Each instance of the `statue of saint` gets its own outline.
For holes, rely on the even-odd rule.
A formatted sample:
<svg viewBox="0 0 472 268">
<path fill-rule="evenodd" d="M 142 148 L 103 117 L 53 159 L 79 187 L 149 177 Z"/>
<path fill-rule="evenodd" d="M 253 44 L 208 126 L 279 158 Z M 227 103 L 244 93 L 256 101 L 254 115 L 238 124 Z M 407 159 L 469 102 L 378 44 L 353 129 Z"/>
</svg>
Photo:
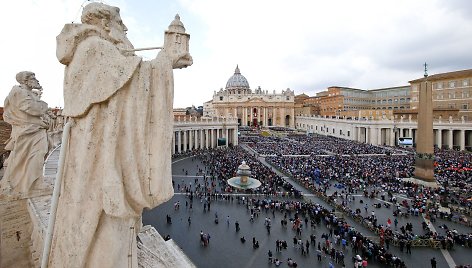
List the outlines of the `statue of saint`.
<svg viewBox="0 0 472 268">
<path fill-rule="evenodd" d="M 5 100 L 4 105 L 4 120 L 8 123 L 12 125 L 11 137 L 7 142 L 5 149 L 11 151 L 7 160 L 5 173 L 0 183 L 0 187 L 4 194 L 18 194 L 24 196 L 29 194 L 31 189 L 35 187 L 35 182 L 39 182 L 42 178 L 42 170 L 45 157 L 48 151 L 48 140 L 47 135 L 48 123 L 44 116 L 48 109 L 48 104 L 40 99 L 40 93 L 42 89 L 34 73 L 27 71 L 22 71 L 15 76 L 19 84 L 14 86 Z"/>
<path fill-rule="evenodd" d="M 91 3 L 84 7 L 80 24 L 66 24 L 57 38 L 57 58 L 65 66 L 64 85 L 64 108 L 61 114 L 69 118 L 72 125 L 68 144 L 62 144 L 65 154 L 61 193 L 59 200 L 51 252 L 48 267 L 138 267 L 137 260 L 136 232 L 141 223 L 141 215 L 144 208 L 152 208 L 170 199 L 173 195 L 171 172 L 171 152 L 173 129 L 173 69 L 186 67 L 192 64 L 191 56 L 182 44 L 188 45 L 188 36 L 177 15 L 166 33 L 166 37 L 176 38 L 166 43 L 155 59 L 146 62 L 134 54 L 132 45 L 126 35 L 127 29 L 120 17 L 119 8 L 99 3 Z"/>
</svg>

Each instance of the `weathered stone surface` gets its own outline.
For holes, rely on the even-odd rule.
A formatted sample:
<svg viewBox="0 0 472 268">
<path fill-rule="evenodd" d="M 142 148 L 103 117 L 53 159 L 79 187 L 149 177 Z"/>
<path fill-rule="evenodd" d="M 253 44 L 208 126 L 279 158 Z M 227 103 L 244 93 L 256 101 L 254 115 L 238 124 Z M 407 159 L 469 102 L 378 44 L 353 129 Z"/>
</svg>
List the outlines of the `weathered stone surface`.
<svg viewBox="0 0 472 268">
<path fill-rule="evenodd" d="M 8 159 L 4 164 L 7 166 L 3 178 L 0 182 L 0 194 L 11 195 L 28 195 L 32 188 L 39 188 L 34 186 L 42 176 L 42 167 L 44 162 L 44 158 L 48 151 L 48 141 L 46 131 L 48 127 L 48 123 L 45 117 L 48 107 L 46 103 L 40 99 L 40 95 L 42 89 L 34 73 L 25 71 L 17 74 L 16 78 L 19 84 L 14 86 L 5 100 L 3 117 L 6 122 L 12 125 L 12 129 L 11 136 L 5 147 L 6 150 L 11 151 Z M 39 91 L 32 91 L 37 88 Z"/>
<path fill-rule="evenodd" d="M 144 226 L 138 234 L 137 251 L 138 267 L 146 268 L 167 267 L 171 268 L 178 267 L 196 267 L 176 244 L 173 240 L 164 241 L 160 234 L 151 226 Z M 29 242 L 25 243 L 31 247 L 25 246 L 23 255 L 28 262 L 23 266 L 0 266 L 3 267 L 39 267 L 44 244 L 44 239 L 48 225 L 51 205 L 51 196 L 45 196 L 32 198 L 27 201 L 28 221 L 31 216 L 31 224 L 29 224 L 31 236 L 31 243 L 26 236 L 25 239 Z M 31 258 L 27 255 L 31 252 Z M 23 208 L 23 215 L 26 209 Z M 26 219 L 24 216 L 22 219 Z"/>
<path fill-rule="evenodd" d="M 64 89 L 64 115 L 69 117 L 72 125 L 68 143 L 62 147 L 65 153 L 61 191 L 55 224 L 52 248 L 49 260 L 49 267 L 137 267 L 136 232 L 143 208 L 152 208 L 171 198 L 173 194 L 171 178 L 171 157 L 173 113 L 173 69 L 187 67 L 193 63 L 188 51 L 188 34 L 177 16 L 165 34 L 164 47 L 152 61 L 144 61 L 133 53 L 134 48 L 126 36 L 126 28 L 121 20 L 118 8 L 99 3 L 91 3 L 84 8 L 82 15 L 82 24 L 66 24 L 57 39 L 57 58 L 65 66 Z"/>
<path fill-rule="evenodd" d="M 5 268 L 27 268 L 32 267 L 30 248 L 32 224 L 27 208 L 27 200 L 23 199 L 24 200 L 10 201 L 0 201 L 0 267 Z"/>
</svg>

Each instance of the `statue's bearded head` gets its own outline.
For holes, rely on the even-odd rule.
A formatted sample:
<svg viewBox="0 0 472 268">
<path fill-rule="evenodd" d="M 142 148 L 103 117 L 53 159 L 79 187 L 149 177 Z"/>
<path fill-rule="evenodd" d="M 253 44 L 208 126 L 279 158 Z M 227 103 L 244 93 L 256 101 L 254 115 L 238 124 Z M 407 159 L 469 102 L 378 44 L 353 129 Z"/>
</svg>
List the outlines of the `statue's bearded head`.
<svg viewBox="0 0 472 268">
<path fill-rule="evenodd" d="M 24 72 L 20 72 L 16 75 L 16 79 L 19 84 L 25 86 L 29 89 L 42 89 L 42 88 L 35 76 L 35 73 L 28 71 L 22 71 Z"/>
<path fill-rule="evenodd" d="M 106 31 L 109 35 L 117 44 L 120 48 L 125 49 L 132 49 L 133 47 L 126 35 L 128 28 L 124 25 L 120 16 L 120 8 L 111 6 L 105 4 L 94 2 L 84 7 L 84 9 L 81 18 L 82 23 L 87 24 L 94 25 L 99 27 Z"/>
</svg>

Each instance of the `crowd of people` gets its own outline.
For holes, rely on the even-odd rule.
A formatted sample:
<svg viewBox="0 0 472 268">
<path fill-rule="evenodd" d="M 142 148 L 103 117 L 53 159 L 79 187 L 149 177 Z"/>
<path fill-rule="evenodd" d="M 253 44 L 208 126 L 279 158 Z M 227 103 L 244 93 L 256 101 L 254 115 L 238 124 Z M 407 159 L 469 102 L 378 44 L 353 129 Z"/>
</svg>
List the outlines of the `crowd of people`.
<svg viewBox="0 0 472 268">
<path fill-rule="evenodd" d="M 402 252 L 411 253 L 412 241 L 419 239 L 429 239 L 441 242 L 440 247 L 450 249 L 457 245 L 472 247 L 472 233 L 461 233 L 445 224 L 440 227 L 445 230 L 440 234 L 431 230 L 429 224 L 424 221 L 422 231 L 414 230 L 411 223 L 397 227 L 398 222 L 396 217 L 423 215 L 432 222 L 440 219 L 458 222 L 471 225 L 466 214 L 472 212 L 472 156 L 468 153 L 435 149 L 435 176 L 441 187 L 430 188 L 402 180 L 413 176 L 415 156 L 413 150 L 368 145 L 331 137 L 298 135 L 291 134 L 285 137 L 264 137 L 258 134 L 240 138 L 240 142 L 251 148 L 254 153 L 250 153 L 240 147 L 233 148 L 192 151 L 205 165 L 200 171 L 204 176 L 205 183 L 197 188 L 201 195 L 223 195 L 234 191 L 227 185 L 226 180 L 236 175 L 237 168 L 244 160 L 251 168 L 253 177 L 261 181 L 263 186 L 251 193 L 275 196 L 284 191 L 286 196 L 300 196 L 300 192 L 284 179 L 256 159 L 260 155 L 266 156 L 266 161 L 310 190 L 329 199 L 333 205 L 340 207 L 350 216 L 371 227 L 380 238 L 379 243 L 366 238 L 328 209 L 316 204 L 293 201 L 249 200 L 245 204 L 253 206 L 249 218 L 254 219 L 257 208 L 285 214 L 280 222 L 282 227 L 290 223 L 295 231 L 294 246 L 299 249 L 301 255 L 309 254 L 310 248 L 315 247 L 311 252 L 323 256 L 328 256 L 335 263 L 344 263 L 344 247 L 348 245 L 359 254 L 359 259 L 353 259 L 353 263 L 360 265 L 365 261 L 372 260 L 402 268 L 404 264 L 400 258 L 389 253 L 388 249 L 391 244 L 398 246 Z M 372 205 L 377 208 L 384 206 L 392 209 L 392 215 L 395 219 L 395 226 L 378 221 L 375 215 L 367 213 L 367 203 L 364 213 L 359 209 L 353 209 L 352 203 L 359 194 L 367 198 L 381 198 L 382 202 Z M 328 235 L 323 234 L 316 245 L 312 235 L 304 240 L 301 232 L 303 223 L 302 217 L 307 225 L 325 224 L 330 231 Z M 280 251 L 287 247 L 287 242 L 281 239 L 276 242 L 276 251 Z M 447 211 L 439 209 L 447 204 L 456 206 L 456 210 Z M 265 221 L 269 233 L 273 223 Z M 403 195 L 402 201 L 396 199 Z M 174 155 L 179 158 L 185 155 Z M 340 245 L 336 249 L 333 245 Z"/>
</svg>

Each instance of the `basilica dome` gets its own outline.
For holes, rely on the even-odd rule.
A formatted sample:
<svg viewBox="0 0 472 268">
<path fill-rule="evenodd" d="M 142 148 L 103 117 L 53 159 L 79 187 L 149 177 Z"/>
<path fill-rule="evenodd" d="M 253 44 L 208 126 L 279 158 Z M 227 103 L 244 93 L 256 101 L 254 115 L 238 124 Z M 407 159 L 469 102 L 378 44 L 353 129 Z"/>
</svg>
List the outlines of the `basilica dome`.
<svg viewBox="0 0 472 268">
<path fill-rule="evenodd" d="M 250 89 L 249 84 L 246 78 L 241 74 L 239 69 L 237 65 L 234 75 L 230 77 L 226 84 L 226 85 L 225 89 L 229 91 L 231 93 L 236 93 L 237 90 L 241 93 L 250 93 Z M 243 92 L 240 91 L 242 90 Z"/>
</svg>

